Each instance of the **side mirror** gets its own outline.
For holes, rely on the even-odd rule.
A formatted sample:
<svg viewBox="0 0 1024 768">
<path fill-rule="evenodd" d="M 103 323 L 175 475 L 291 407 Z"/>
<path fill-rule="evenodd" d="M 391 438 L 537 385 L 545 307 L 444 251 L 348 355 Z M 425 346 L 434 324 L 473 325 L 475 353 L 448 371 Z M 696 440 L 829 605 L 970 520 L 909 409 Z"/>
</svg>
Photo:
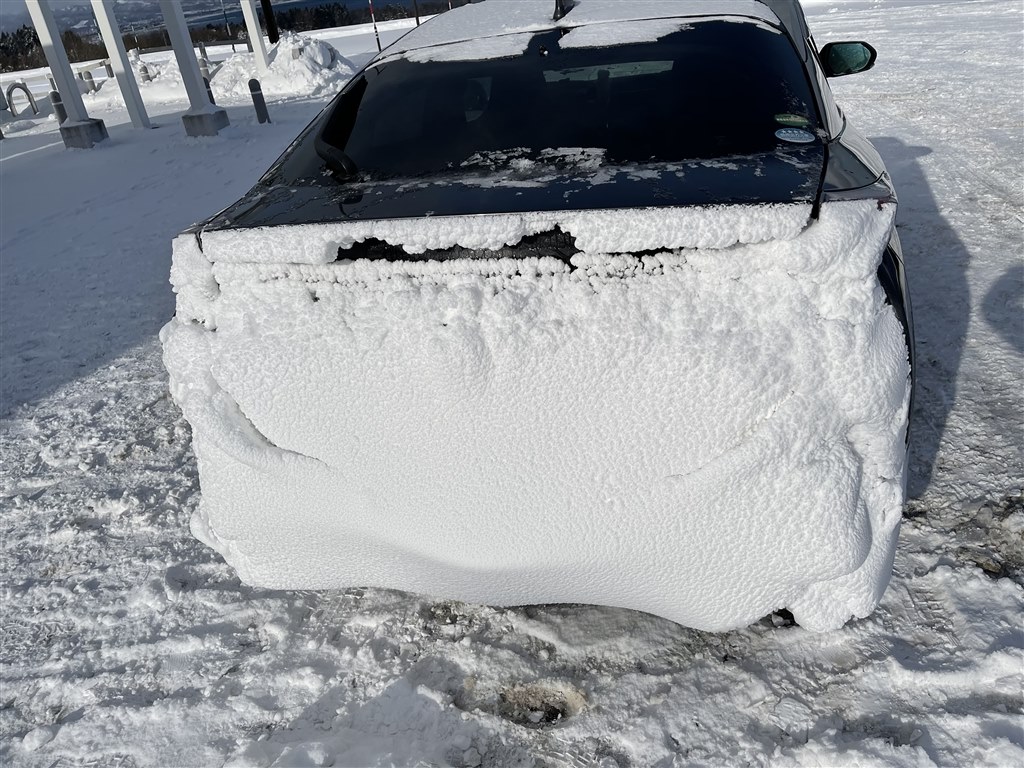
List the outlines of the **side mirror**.
<svg viewBox="0 0 1024 768">
<path fill-rule="evenodd" d="M 864 42 L 857 41 L 853 42 L 835 42 L 824 45 L 819 55 L 826 77 L 838 77 L 866 71 L 874 65 L 877 57 L 877 52 L 872 46 Z"/>
</svg>

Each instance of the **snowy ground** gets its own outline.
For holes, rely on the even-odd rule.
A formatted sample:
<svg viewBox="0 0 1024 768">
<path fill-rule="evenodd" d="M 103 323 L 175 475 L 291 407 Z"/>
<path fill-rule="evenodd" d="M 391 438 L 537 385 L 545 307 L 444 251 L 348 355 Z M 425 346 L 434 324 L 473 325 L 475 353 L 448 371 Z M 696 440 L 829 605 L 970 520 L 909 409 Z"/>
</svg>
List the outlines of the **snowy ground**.
<svg viewBox="0 0 1024 768">
<path fill-rule="evenodd" d="M 631 611 L 582 606 L 495 609 L 359 588 L 331 594 L 251 590 L 187 531 L 199 495 L 187 424 L 169 399 L 156 333 L 174 309 L 167 278 L 172 235 L 240 196 L 324 101 L 271 102 L 272 126 L 258 126 L 244 102 L 227 103 L 233 126 L 215 140 L 186 140 L 173 103 L 154 108 L 157 130 L 133 132 L 120 110 L 95 110 L 109 125 L 112 140 L 92 151 L 62 151 L 52 121 L 30 120 L 0 143 L 0 383 L 2 387 L 2 672 L 0 696 L 0 762 L 28 766 L 384 765 L 429 764 L 517 766 L 824 765 L 1018 765 L 1024 763 L 1022 700 L 1024 661 L 1024 502 L 1021 489 L 1024 350 L 1022 7 L 1016 1 L 932 2 L 808 2 L 816 40 L 867 38 L 880 49 L 875 71 L 834 83 L 848 116 L 874 138 L 901 191 L 900 225 L 914 301 L 919 363 L 910 501 L 891 586 L 876 614 L 834 633 L 812 634 L 775 617 L 738 632 L 708 635 Z M 330 41 L 352 59 L 375 45 L 366 34 Z"/>
</svg>

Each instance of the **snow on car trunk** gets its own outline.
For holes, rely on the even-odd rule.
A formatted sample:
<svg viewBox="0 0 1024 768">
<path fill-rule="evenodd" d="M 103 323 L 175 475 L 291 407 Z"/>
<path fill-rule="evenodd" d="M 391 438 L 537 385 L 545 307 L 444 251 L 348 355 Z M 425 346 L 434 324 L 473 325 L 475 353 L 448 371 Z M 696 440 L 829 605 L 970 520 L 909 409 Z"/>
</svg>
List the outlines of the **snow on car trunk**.
<svg viewBox="0 0 1024 768">
<path fill-rule="evenodd" d="M 553 258 L 368 261 L 343 258 L 350 245 L 373 235 L 414 252 L 454 244 L 495 248 L 548 224 L 514 216 L 408 220 L 205 233 L 177 238 L 172 277 L 179 312 L 161 333 L 174 396 L 192 425 L 203 496 L 192 530 L 254 584 L 286 588 L 380 586 L 492 604 L 580 602 L 639 608 L 703 630 L 736 628 L 786 606 L 804 626 L 824 631 L 871 612 L 887 583 L 902 509 L 909 368 L 903 331 L 874 276 L 892 226 L 894 206 L 861 201 L 825 204 L 808 226 L 809 206 L 661 210 L 663 241 L 676 250 L 619 253 L 644 242 L 643 214 L 599 211 L 549 215 L 584 250 L 567 262 Z M 632 214 L 642 226 L 622 227 Z"/>
</svg>

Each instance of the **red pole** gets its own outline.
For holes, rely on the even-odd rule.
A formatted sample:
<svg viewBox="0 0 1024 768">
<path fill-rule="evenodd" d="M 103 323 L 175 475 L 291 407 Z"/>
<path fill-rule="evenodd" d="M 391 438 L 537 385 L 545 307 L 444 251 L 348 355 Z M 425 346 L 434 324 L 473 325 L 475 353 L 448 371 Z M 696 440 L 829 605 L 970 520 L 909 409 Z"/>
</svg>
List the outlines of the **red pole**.
<svg viewBox="0 0 1024 768">
<path fill-rule="evenodd" d="M 368 0 L 370 12 L 377 44 L 378 49 L 379 53 L 382 49 L 382 48 L 375 18 L 373 7 L 373 0 Z"/>
</svg>

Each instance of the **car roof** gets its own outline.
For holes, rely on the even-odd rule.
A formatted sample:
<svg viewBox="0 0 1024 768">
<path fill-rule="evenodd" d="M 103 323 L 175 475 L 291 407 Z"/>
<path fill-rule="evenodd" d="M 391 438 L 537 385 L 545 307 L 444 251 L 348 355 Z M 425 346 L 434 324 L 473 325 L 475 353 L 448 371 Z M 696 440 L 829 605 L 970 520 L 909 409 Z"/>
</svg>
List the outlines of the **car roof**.
<svg viewBox="0 0 1024 768">
<path fill-rule="evenodd" d="M 657 19 L 738 16 L 756 19 L 785 27 L 796 42 L 807 38 L 806 25 L 799 0 L 629 0 L 576 0 L 575 5 L 559 20 L 554 20 L 555 0 L 479 0 L 473 3 L 438 15 L 411 31 L 385 50 L 383 56 L 389 56 L 431 47 L 510 34 L 572 28 L 593 24 Z"/>
</svg>

